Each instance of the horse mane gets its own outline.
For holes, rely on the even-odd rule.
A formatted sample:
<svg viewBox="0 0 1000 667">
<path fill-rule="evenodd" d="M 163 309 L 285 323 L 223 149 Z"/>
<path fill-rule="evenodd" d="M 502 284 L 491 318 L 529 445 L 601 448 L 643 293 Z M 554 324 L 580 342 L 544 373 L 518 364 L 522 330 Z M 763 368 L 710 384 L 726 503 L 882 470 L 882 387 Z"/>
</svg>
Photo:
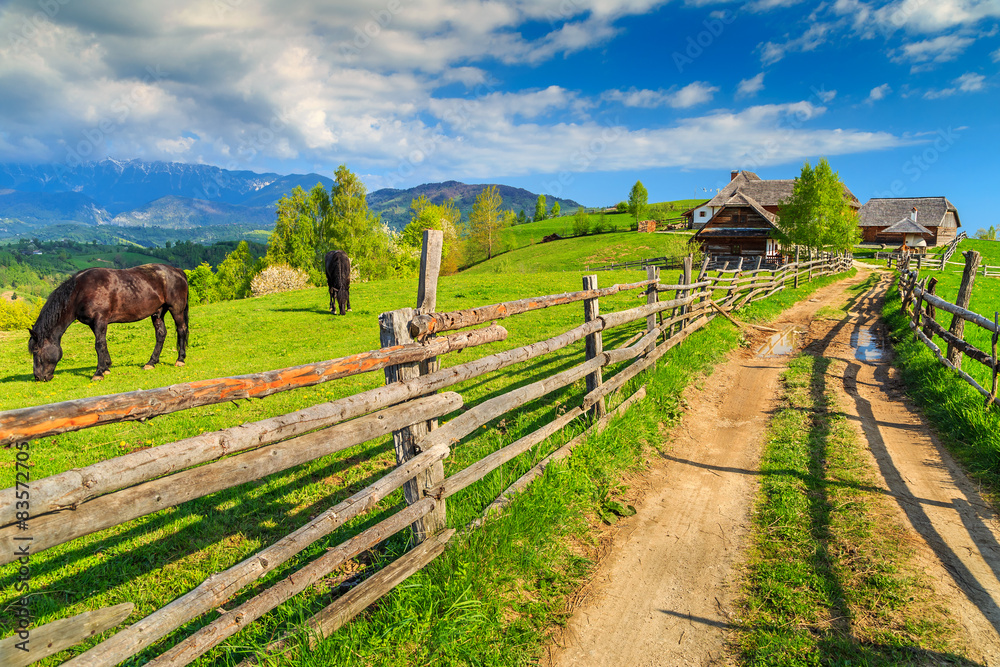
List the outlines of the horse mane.
<svg viewBox="0 0 1000 667">
<path fill-rule="evenodd" d="M 76 278 L 79 272 L 56 287 L 44 304 L 32 329 L 38 339 L 43 339 L 58 326 L 75 287 Z"/>
</svg>

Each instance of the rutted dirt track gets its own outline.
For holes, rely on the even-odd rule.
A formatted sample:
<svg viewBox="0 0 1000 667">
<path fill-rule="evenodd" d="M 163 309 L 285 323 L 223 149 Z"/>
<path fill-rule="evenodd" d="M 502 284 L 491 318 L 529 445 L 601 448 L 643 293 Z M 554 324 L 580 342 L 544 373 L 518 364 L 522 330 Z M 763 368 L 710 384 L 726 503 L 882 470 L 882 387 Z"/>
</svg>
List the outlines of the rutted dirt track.
<svg viewBox="0 0 1000 667">
<path fill-rule="evenodd" d="M 788 359 L 756 359 L 751 349 L 737 351 L 701 385 L 686 392 L 689 407 L 680 426 L 671 434 L 666 453 L 650 466 L 637 515 L 621 523 L 610 550 L 580 597 L 566 628 L 554 639 L 544 663 L 553 666 L 640 666 L 725 664 L 724 644 L 732 609 L 737 571 L 748 534 L 750 505 L 758 487 L 758 462 L 763 433 L 779 395 L 779 378 Z M 840 309 L 847 301 L 846 287 L 863 282 L 865 272 L 856 277 L 824 288 L 783 314 L 772 326 L 780 330 L 793 326 L 804 332 L 801 341 L 808 353 L 845 360 L 848 368 L 842 379 L 840 405 L 856 424 L 883 477 L 886 493 L 898 502 L 900 522 L 912 528 L 920 562 L 942 600 L 966 632 L 970 658 L 986 665 L 1000 665 L 1000 527 L 996 516 L 933 435 L 925 420 L 904 398 L 899 380 L 887 360 L 859 361 L 855 350 L 859 334 L 875 331 L 888 279 L 856 301 L 844 319 L 815 319 L 823 306 Z"/>
</svg>

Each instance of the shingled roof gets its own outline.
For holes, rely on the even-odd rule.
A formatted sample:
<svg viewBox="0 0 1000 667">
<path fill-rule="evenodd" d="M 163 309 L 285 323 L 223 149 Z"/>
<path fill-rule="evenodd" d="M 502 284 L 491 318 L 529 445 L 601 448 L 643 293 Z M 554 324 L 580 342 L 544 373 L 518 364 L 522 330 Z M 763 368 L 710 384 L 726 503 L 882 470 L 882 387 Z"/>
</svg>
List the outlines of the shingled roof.
<svg viewBox="0 0 1000 667">
<path fill-rule="evenodd" d="M 915 221 L 908 217 L 901 220 L 884 230 L 883 233 L 902 234 L 912 234 L 933 235 L 933 232 Z"/>
<path fill-rule="evenodd" d="M 859 210 L 859 227 L 879 227 L 892 225 L 904 218 L 908 219 L 913 208 L 917 208 L 919 223 L 925 227 L 936 227 L 941 225 L 949 211 L 954 213 L 957 226 L 961 226 L 956 207 L 945 197 L 935 197 L 903 198 L 872 198 Z"/>
<path fill-rule="evenodd" d="M 760 178 L 756 173 L 747 171 L 740 171 L 706 206 L 722 207 L 738 192 L 746 194 L 757 202 L 761 206 L 778 206 L 783 201 L 791 197 L 796 179 L 779 179 L 765 180 Z M 860 202 L 848 188 L 844 186 L 845 193 L 853 204 L 860 206 Z"/>
</svg>

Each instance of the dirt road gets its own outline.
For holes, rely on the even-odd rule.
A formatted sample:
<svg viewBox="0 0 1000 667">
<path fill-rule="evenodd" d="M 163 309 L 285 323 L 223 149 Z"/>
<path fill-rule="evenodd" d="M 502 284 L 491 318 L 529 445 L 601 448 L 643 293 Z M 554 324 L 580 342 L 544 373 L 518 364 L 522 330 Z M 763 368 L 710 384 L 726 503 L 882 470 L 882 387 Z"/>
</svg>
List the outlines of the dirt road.
<svg viewBox="0 0 1000 667">
<path fill-rule="evenodd" d="M 723 648 L 735 594 L 735 576 L 748 534 L 750 507 L 758 486 L 758 461 L 764 431 L 779 394 L 779 378 L 788 358 L 756 359 L 751 348 L 737 351 L 706 380 L 686 393 L 689 408 L 680 426 L 671 434 L 666 453 L 651 466 L 635 516 L 621 524 L 609 552 L 582 594 L 566 628 L 554 640 L 543 663 L 554 667 L 627 665 L 638 666 L 724 664 Z M 848 300 L 846 288 L 864 281 L 865 273 L 822 289 L 775 320 L 774 328 L 796 327 L 804 332 L 801 341 L 808 353 L 843 359 L 848 365 L 842 381 L 841 406 L 855 421 L 884 479 L 886 493 L 898 502 L 900 522 L 912 528 L 919 558 L 942 600 L 964 627 L 971 658 L 986 665 L 1000 665 L 1000 533 L 996 516 L 937 441 L 921 415 L 906 401 L 887 354 L 879 354 L 880 328 L 876 325 L 889 276 L 855 303 L 843 319 L 816 319 L 820 309 L 841 309 Z"/>
</svg>

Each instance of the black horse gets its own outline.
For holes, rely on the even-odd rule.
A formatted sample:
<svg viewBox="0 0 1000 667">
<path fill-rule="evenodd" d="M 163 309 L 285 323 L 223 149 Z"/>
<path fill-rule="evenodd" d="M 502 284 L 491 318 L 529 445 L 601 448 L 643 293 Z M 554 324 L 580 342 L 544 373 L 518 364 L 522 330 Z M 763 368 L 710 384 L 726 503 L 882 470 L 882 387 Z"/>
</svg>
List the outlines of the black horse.
<svg viewBox="0 0 1000 667">
<path fill-rule="evenodd" d="M 164 264 L 149 264 L 129 269 L 90 268 L 76 273 L 56 288 L 45 303 L 34 326 L 30 329 L 29 350 L 33 356 L 34 376 L 37 381 L 51 381 L 56 366 L 62 356 L 60 341 L 67 328 L 76 320 L 90 326 L 95 335 L 98 364 L 93 380 L 101 380 L 109 371 L 112 362 L 108 351 L 106 336 L 108 324 L 138 321 L 150 316 L 155 330 L 156 344 L 152 354 L 144 369 L 151 369 L 158 361 L 166 335 L 164 316 L 167 311 L 171 313 L 177 330 L 178 366 L 184 366 L 188 336 L 188 285 L 185 273 L 181 270 Z"/>
<path fill-rule="evenodd" d="M 334 302 L 336 300 L 341 315 L 351 310 L 350 301 L 350 278 L 351 266 L 350 259 L 344 251 L 337 250 L 328 252 L 325 256 L 325 269 L 330 299 L 329 306 L 331 313 L 336 313 Z"/>
</svg>

